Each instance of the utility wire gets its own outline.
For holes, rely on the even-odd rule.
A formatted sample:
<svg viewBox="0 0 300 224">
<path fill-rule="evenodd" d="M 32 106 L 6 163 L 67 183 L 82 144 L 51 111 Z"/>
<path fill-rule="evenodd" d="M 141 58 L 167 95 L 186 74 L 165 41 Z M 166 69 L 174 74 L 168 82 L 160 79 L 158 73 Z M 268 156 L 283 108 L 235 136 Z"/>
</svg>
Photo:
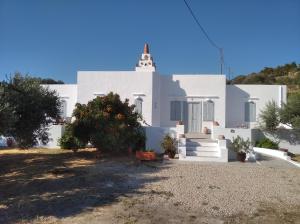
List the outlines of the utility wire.
<svg viewBox="0 0 300 224">
<path fill-rule="evenodd" d="M 193 11 L 189 5 L 186 0 L 183 0 L 185 4 L 191 15 L 202 32 L 213 47 L 214 47 L 219 51 L 220 55 L 220 64 L 221 74 L 223 73 L 224 59 L 223 48 L 218 46 L 210 37 L 206 31 L 197 18 Z"/>
<path fill-rule="evenodd" d="M 211 44 L 211 45 L 219 50 L 223 49 L 217 45 L 209 36 L 207 32 L 206 32 L 204 28 L 200 23 L 196 16 L 195 15 L 193 11 L 189 5 L 186 0 L 183 0 L 190 13 L 198 26 L 201 30 L 207 39 Z"/>
</svg>

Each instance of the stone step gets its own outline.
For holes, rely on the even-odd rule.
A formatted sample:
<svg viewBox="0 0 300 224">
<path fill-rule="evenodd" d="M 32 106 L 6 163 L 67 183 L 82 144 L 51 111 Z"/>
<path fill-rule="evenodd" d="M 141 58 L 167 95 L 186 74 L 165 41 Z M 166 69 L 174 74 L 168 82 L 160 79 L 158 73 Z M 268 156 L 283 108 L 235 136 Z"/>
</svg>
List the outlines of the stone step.
<svg viewBox="0 0 300 224">
<path fill-rule="evenodd" d="M 205 162 L 226 162 L 220 157 L 208 157 L 200 156 L 202 157 L 198 156 L 185 156 L 187 157 L 180 158 L 180 160 L 185 161 L 190 161 Z"/>
<path fill-rule="evenodd" d="M 203 157 L 219 157 L 220 153 L 216 151 L 186 151 L 186 156 L 190 156 Z"/>
<path fill-rule="evenodd" d="M 202 151 L 215 152 L 219 152 L 219 147 L 213 146 L 195 146 L 197 147 L 193 146 L 186 146 L 186 151 Z"/>
<path fill-rule="evenodd" d="M 202 142 L 202 141 L 200 142 L 186 141 L 186 146 L 189 147 L 205 146 L 217 147 L 218 145 L 218 143 L 216 142 Z"/>
<path fill-rule="evenodd" d="M 210 134 L 196 133 L 186 133 L 185 136 L 187 138 L 195 138 L 206 139 L 210 139 L 211 137 L 211 135 Z"/>
<path fill-rule="evenodd" d="M 212 139 L 208 138 L 210 139 L 195 138 L 186 138 L 186 141 L 195 142 L 219 142 L 216 140 Z"/>
</svg>

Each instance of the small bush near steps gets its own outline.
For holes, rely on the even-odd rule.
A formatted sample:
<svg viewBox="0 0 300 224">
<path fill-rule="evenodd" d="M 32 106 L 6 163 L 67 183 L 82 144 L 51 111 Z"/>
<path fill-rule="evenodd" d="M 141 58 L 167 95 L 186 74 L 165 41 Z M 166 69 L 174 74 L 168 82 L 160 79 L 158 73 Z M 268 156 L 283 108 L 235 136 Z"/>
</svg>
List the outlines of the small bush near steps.
<svg viewBox="0 0 300 224">
<path fill-rule="evenodd" d="M 165 154 L 166 154 L 170 157 L 168 158 L 174 158 L 177 152 L 177 140 L 168 135 L 166 135 L 163 139 L 162 143 L 161 141 L 161 146 L 164 150 Z"/>
<path fill-rule="evenodd" d="M 255 146 L 257 147 L 264 148 L 272 149 L 276 149 L 280 148 L 278 146 L 278 142 L 273 141 L 267 138 L 264 138 L 260 140 L 261 141 L 256 142 Z"/>
</svg>

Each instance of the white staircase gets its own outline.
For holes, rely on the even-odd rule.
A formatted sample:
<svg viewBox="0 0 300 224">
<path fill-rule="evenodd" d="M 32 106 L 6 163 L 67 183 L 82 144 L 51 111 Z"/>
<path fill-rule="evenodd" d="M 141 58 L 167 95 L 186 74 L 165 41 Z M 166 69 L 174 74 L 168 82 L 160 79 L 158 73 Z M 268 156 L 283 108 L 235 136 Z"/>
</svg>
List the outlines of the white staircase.
<svg viewBox="0 0 300 224">
<path fill-rule="evenodd" d="M 222 156 L 221 149 L 218 140 L 214 140 L 210 139 L 210 136 L 209 136 L 201 134 L 199 135 L 186 136 L 185 143 L 185 155 L 180 157 L 181 160 L 190 161 L 198 161 L 217 162 L 224 162 L 224 158 Z"/>
</svg>

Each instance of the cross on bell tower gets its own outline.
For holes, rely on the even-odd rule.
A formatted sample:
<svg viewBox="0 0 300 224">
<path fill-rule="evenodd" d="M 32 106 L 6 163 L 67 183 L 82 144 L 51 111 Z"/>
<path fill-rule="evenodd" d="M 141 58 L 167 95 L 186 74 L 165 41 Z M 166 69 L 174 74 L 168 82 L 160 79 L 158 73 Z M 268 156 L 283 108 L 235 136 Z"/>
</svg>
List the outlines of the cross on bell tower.
<svg viewBox="0 0 300 224">
<path fill-rule="evenodd" d="M 144 52 L 143 52 L 141 57 L 138 62 L 135 69 L 137 71 L 141 71 L 154 72 L 156 69 L 155 63 L 153 62 L 153 58 L 152 58 L 150 53 L 149 52 L 149 45 L 146 43 L 145 42 L 144 48 Z"/>
</svg>

